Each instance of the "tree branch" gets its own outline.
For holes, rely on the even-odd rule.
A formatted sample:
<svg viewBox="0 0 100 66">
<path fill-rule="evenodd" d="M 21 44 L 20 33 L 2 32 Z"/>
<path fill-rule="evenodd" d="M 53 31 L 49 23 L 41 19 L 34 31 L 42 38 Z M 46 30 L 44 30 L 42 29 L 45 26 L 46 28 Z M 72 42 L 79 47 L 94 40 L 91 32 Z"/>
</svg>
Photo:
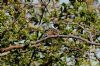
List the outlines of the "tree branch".
<svg viewBox="0 0 100 66">
<path fill-rule="evenodd" d="M 40 42 L 50 38 L 73 38 L 78 39 L 84 41 L 89 44 L 92 45 L 100 46 L 100 43 L 97 43 L 89 41 L 86 39 L 78 36 L 70 35 L 53 35 L 46 37 L 42 39 L 35 41 L 37 42 L 31 42 L 34 44 L 40 43 Z"/>
<path fill-rule="evenodd" d="M 39 43 L 50 38 L 73 38 L 81 40 L 91 45 L 100 46 L 100 43 L 97 43 L 89 41 L 86 39 L 78 36 L 70 35 L 53 35 L 46 37 L 42 39 L 35 41 L 36 42 L 32 41 L 30 43 L 32 48 L 33 47 L 39 46 L 41 45 L 37 43 Z M 4 48 L 0 48 L 0 53 L 1 53 L 13 50 L 14 49 L 21 49 L 25 47 L 20 45 L 16 45 L 12 46 L 11 44 L 11 46 Z"/>
<path fill-rule="evenodd" d="M 24 48 L 24 46 L 18 45 L 11 45 L 8 47 L 4 48 L 0 48 L 0 53 L 6 52 L 14 49 L 20 49 Z"/>
</svg>

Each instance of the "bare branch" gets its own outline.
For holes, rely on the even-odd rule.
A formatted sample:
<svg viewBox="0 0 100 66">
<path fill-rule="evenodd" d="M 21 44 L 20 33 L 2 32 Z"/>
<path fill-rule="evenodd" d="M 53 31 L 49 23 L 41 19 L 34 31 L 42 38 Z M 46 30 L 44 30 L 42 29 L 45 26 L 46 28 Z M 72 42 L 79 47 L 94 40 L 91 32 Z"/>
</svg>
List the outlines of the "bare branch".
<svg viewBox="0 0 100 66">
<path fill-rule="evenodd" d="M 89 41 L 86 39 L 78 36 L 70 35 L 52 35 L 47 37 L 46 37 L 42 39 L 38 40 L 34 42 L 35 41 L 30 42 L 32 48 L 33 47 L 39 46 L 41 45 L 37 43 L 39 43 L 50 38 L 73 38 L 81 40 L 85 42 L 90 45 L 100 46 L 100 43 L 97 43 Z M 14 49 L 20 49 L 24 48 L 24 46 L 18 45 L 13 45 L 15 46 L 11 46 L 4 48 L 0 48 L 0 53 L 6 52 Z"/>
<path fill-rule="evenodd" d="M 35 41 L 37 42 L 31 42 L 34 44 L 40 43 L 40 42 L 50 38 L 73 38 L 78 39 L 84 41 L 89 44 L 92 45 L 100 46 L 100 43 L 97 43 L 89 41 L 86 39 L 78 36 L 70 35 L 53 35 L 46 37 L 40 40 Z"/>
<path fill-rule="evenodd" d="M 24 46 L 18 45 L 13 45 L 15 46 L 11 45 L 8 47 L 4 48 L 0 48 L 0 53 L 6 52 L 14 49 L 20 49 L 24 48 Z"/>
</svg>

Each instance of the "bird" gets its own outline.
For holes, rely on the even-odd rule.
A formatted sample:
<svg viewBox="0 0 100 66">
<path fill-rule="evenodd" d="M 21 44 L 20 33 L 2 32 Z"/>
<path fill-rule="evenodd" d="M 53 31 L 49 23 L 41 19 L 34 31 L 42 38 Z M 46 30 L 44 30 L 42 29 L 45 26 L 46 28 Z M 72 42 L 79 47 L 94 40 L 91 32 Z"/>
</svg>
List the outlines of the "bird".
<svg viewBox="0 0 100 66">
<path fill-rule="evenodd" d="M 48 37 L 49 36 L 55 35 L 59 35 L 59 30 L 55 28 L 48 28 L 50 29 L 46 30 L 44 36 Z"/>
<path fill-rule="evenodd" d="M 59 35 L 59 30 L 55 28 L 49 28 L 49 29 L 45 31 L 43 38 L 50 37 L 55 35 Z M 44 45 L 47 46 L 51 46 L 53 43 L 52 39 L 51 38 L 47 39 L 45 42 L 44 40 Z"/>
</svg>

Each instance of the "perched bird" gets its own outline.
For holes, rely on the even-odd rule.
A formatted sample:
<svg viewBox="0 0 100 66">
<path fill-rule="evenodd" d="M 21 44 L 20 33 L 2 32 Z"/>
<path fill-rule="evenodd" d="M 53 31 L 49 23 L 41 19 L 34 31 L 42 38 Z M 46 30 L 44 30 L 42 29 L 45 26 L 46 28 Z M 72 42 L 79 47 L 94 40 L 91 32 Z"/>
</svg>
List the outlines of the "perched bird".
<svg viewBox="0 0 100 66">
<path fill-rule="evenodd" d="M 54 28 L 49 28 L 49 29 L 45 31 L 45 36 L 57 35 L 59 35 L 59 30 Z"/>
<path fill-rule="evenodd" d="M 59 30 L 58 30 L 54 28 L 48 28 L 50 29 L 46 30 L 44 35 L 43 38 L 52 36 L 53 35 L 59 35 Z M 50 38 L 48 39 L 45 41 L 44 40 L 44 45 L 47 46 L 51 46 L 53 43 L 52 39 L 53 41 L 53 39 Z"/>
</svg>

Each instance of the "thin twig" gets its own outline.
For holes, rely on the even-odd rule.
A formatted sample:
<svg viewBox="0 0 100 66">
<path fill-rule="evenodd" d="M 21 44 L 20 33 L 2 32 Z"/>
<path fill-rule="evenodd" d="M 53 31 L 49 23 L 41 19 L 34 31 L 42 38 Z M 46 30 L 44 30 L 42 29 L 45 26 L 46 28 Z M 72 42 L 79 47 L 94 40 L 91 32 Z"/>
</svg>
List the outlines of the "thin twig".
<svg viewBox="0 0 100 66">
<path fill-rule="evenodd" d="M 100 46 L 100 43 L 97 43 L 89 41 L 86 39 L 78 36 L 70 35 L 53 35 L 46 37 L 40 40 L 35 41 L 37 42 L 32 42 L 35 44 L 40 43 L 40 42 L 50 38 L 72 38 L 79 39 L 86 42 L 91 45 L 93 45 Z"/>
</svg>

